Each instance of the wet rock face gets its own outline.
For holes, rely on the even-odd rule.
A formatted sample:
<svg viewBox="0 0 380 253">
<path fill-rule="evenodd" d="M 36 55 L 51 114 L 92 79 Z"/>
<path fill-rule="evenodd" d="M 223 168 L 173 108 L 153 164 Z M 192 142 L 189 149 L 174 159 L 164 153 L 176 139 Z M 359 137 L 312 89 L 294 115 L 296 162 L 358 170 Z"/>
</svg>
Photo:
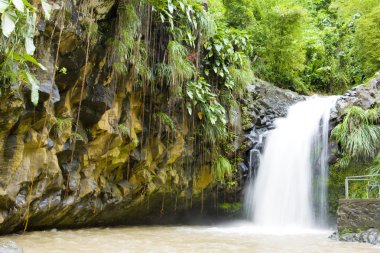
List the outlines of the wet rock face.
<svg viewBox="0 0 380 253">
<path fill-rule="evenodd" d="M 254 176 L 260 164 L 260 157 L 265 141 L 265 137 L 269 130 L 275 129 L 274 121 L 278 118 L 286 116 L 290 106 L 296 103 L 306 99 L 306 97 L 298 94 L 289 90 L 282 89 L 264 81 L 257 80 L 254 85 L 248 87 L 247 92 L 242 100 L 242 130 L 243 128 L 245 138 L 241 147 L 242 150 L 245 154 L 246 159 L 244 163 L 240 165 L 242 172 L 245 178 Z"/>
<path fill-rule="evenodd" d="M 191 131 L 191 121 L 182 114 L 182 108 L 173 107 L 170 116 L 176 126 L 175 132 L 166 130 L 154 115 L 158 112 L 167 112 L 168 93 L 150 94 L 148 89 L 144 90 L 130 77 L 115 79 L 112 74 L 107 41 L 113 36 L 116 16 L 116 1 L 105 0 L 99 1 L 66 1 L 66 27 L 62 34 L 61 46 L 58 53 L 58 71 L 53 84 L 52 76 L 60 31 L 54 20 L 57 14 L 53 14 L 52 22 L 44 22 L 38 25 L 39 34 L 36 38 L 37 58 L 49 71 L 36 74 L 43 84 L 40 90 L 40 102 L 36 108 L 31 104 L 27 90 L 19 93 L 1 93 L 0 110 L 0 234 L 22 230 L 28 220 L 28 229 L 67 228 L 102 225 L 145 224 L 173 221 L 183 217 L 185 210 L 195 209 L 198 215 L 204 207 L 204 213 L 214 209 L 214 198 L 206 203 L 206 198 L 214 194 L 207 189 L 212 183 L 209 161 L 203 157 L 203 164 L 197 159 L 201 154 L 193 138 L 189 138 Z M 91 41 L 89 60 L 86 65 L 86 30 L 89 20 L 85 20 L 93 7 L 93 22 L 98 23 L 98 36 Z M 53 106 L 47 107 L 51 86 L 53 90 Z M 199 204 L 204 192 L 204 204 Z M 194 175 L 194 171 L 200 171 L 199 175 Z M 86 80 L 82 79 L 87 71 Z"/>
<path fill-rule="evenodd" d="M 264 81 L 257 80 L 255 84 L 248 87 L 246 96 L 243 100 L 244 110 L 244 116 L 247 120 L 243 122 L 243 131 L 251 131 L 253 128 L 260 129 L 271 129 L 274 127 L 273 123 L 276 118 L 285 117 L 290 106 L 305 99 L 305 97 L 289 90 L 282 89 Z"/>
</svg>

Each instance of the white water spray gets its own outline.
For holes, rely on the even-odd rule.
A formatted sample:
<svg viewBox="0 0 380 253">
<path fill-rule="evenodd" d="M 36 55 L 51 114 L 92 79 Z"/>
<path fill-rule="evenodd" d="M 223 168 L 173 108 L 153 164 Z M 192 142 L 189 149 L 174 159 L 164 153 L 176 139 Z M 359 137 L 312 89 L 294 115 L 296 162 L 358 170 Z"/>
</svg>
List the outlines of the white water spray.
<svg viewBox="0 0 380 253">
<path fill-rule="evenodd" d="M 252 183 L 249 187 L 246 202 L 248 214 L 255 224 L 264 227 L 295 227 L 308 228 L 325 225 L 327 208 L 327 184 L 328 134 L 330 110 L 335 104 L 337 97 L 313 97 L 290 107 L 287 118 L 276 119 L 276 128 L 269 133 L 265 143 L 265 147 L 256 179 Z"/>
</svg>

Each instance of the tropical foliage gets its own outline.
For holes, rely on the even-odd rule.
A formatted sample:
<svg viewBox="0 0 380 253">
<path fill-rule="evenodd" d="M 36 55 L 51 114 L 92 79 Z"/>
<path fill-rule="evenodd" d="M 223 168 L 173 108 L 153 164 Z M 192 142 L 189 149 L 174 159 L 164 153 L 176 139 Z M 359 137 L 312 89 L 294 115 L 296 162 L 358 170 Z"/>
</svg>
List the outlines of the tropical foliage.
<svg viewBox="0 0 380 253">
<path fill-rule="evenodd" d="M 257 76 L 275 83 L 280 86 L 304 92 L 314 91 L 328 93 L 345 91 L 348 87 L 361 83 L 380 69 L 380 64 L 378 56 L 380 32 L 379 19 L 379 13 L 380 3 L 375 0 L 356 1 L 328 0 L 313 0 L 309 1 L 301 0 L 233 0 L 224 2 L 226 17 L 226 22 L 231 26 L 247 32 L 251 38 L 249 43 L 253 46 L 254 60 L 253 66 Z M 211 2 L 217 7 L 216 1 Z"/>
<path fill-rule="evenodd" d="M 218 156 L 213 162 L 212 167 L 212 174 L 216 181 L 218 181 L 224 184 L 225 182 L 225 178 L 231 178 L 233 173 L 232 165 L 230 163 L 228 159 L 222 156 Z"/>
<path fill-rule="evenodd" d="M 39 97 L 38 91 L 39 87 L 39 82 L 33 74 L 33 66 L 29 65 L 32 64 L 44 70 L 46 70 L 33 56 L 36 48 L 33 41 L 35 30 L 36 20 L 37 22 L 36 8 L 27 1 L 19 0 L 1 0 L 0 3 L 1 25 L 0 46 L 0 57 L 1 61 L 0 68 L 0 83 L 1 81 L 0 91 L 10 87 L 16 90 L 23 84 L 29 84 L 31 91 L 31 100 L 35 106 L 37 105 Z M 44 14 L 46 19 L 49 19 L 50 13 L 52 7 L 44 0 L 41 3 Z"/>
<path fill-rule="evenodd" d="M 380 112 L 378 108 L 376 108 L 365 110 L 356 106 L 352 106 L 347 111 L 347 113 L 342 123 L 338 124 L 332 131 L 332 136 L 338 143 L 342 149 L 343 157 L 340 161 L 342 167 L 348 166 L 352 159 L 366 161 L 375 158 L 380 148 L 380 126 L 378 125 L 380 118 Z"/>
</svg>

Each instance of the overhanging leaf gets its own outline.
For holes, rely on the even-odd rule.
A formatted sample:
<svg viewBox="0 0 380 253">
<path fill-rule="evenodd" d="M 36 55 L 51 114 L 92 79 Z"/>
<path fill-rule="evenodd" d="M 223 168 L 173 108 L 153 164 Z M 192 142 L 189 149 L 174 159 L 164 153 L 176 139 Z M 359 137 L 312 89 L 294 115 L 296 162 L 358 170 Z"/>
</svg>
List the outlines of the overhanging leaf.
<svg viewBox="0 0 380 253">
<path fill-rule="evenodd" d="M 172 0 L 169 0 L 168 3 L 168 9 L 170 13 L 173 13 L 174 11 L 174 6 L 172 2 L 170 1 Z"/>
<path fill-rule="evenodd" d="M 221 52 L 219 51 L 221 50 L 223 46 L 219 44 L 217 44 L 216 43 L 215 48 L 217 51 L 217 52 Z"/>
<path fill-rule="evenodd" d="M 23 57 L 25 60 L 30 62 L 41 68 L 42 70 L 46 71 L 47 69 L 47 68 L 38 62 L 33 56 L 26 54 L 24 54 Z"/>
<path fill-rule="evenodd" d="M 193 99 L 193 92 L 191 91 L 187 91 L 187 94 L 190 99 Z"/>
<path fill-rule="evenodd" d="M 49 4 L 46 0 L 42 0 L 41 3 L 42 3 L 42 7 L 44 12 L 45 17 L 48 21 L 50 18 L 51 14 L 53 7 L 52 9 L 52 5 Z"/>
<path fill-rule="evenodd" d="M 15 6 L 18 11 L 23 12 L 24 12 L 25 6 L 22 0 L 12 0 L 13 5 Z"/>
<path fill-rule="evenodd" d="M 27 37 L 25 37 L 25 45 L 26 53 L 29 55 L 33 55 L 36 48 L 35 47 L 33 40 L 33 38 Z"/>
<path fill-rule="evenodd" d="M 2 32 L 4 36 L 9 37 L 15 29 L 15 23 L 16 19 L 15 16 L 16 16 L 14 12 L 9 11 L 2 13 L 2 17 L 1 19 L 2 23 L 1 24 Z"/>
<path fill-rule="evenodd" d="M 9 5 L 9 2 L 6 0 L 0 0 L 0 13 L 4 13 L 4 12 Z"/>
<path fill-rule="evenodd" d="M 189 115 L 192 115 L 192 107 L 190 103 L 186 103 L 186 107 L 188 111 Z"/>
<path fill-rule="evenodd" d="M 31 74 L 27 71 L 26 74 L 28 81 L 31 86 L 31 100 L 34 105 L 37 106 L 39 98 L 39 92 L 38 94 L 39 88 L 38 80 Z"/>
</svg>

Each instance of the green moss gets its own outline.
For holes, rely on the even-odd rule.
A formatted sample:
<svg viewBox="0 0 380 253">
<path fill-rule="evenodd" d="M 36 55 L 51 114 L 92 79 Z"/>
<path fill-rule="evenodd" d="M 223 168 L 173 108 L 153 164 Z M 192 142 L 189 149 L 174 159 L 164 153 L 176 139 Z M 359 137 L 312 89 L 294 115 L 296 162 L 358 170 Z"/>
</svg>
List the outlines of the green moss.
<svg viewBox="0 0 380 253">
<path fill-rule="evenodd" d="M 354 231 L 350 228 L 345 228 L 340 231 L 339 232 L 339 236 L 342 236 L 346 234 L 354 233 Z"/>
<path fill-rule="evenodd" d="M 329 212 L 331 216 L 335 217 L 338 207 L 338 201 L 345 198 L 345 178 L 351 176 L 358 176 L 368 174 L 368 169 L 375 165 L 371 162 L 364 163 L 360 162 L 352 162 L 349 166 L 343 169 L 335 165 L 331 166 L 329 172 L 329 178 L 328 182 L 329 192 L 328 198 L 329 206 Z M 349 186 L 350 188 L 350 198 L 366 198 L 366 182 L 361 181 L 359 182 L 351 182 Z"/>
<path fill-rule="evenodd" d="M 218 208 L 224 211 L 224 212 L 228 214 L 235 215 L 241 212 L 242 208 L 242 204 L 240 203 L 228 203 L 227 202 L 219 204 Z"/>
</svg>

